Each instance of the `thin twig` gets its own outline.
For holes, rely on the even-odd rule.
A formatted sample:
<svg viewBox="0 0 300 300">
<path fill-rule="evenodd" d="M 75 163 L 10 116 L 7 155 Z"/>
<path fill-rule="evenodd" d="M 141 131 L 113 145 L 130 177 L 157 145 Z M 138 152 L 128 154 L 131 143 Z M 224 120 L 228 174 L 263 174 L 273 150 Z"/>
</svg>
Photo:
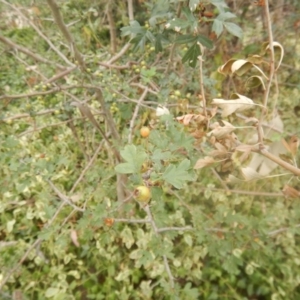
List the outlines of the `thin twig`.
<svg viewBox="0 0 300 300">
<path fill-rule="evenodd" d="M 186 227 L 170 227 L 158 228 L 157 232 L 159 233 L 167 231 L 188 231 L 193 230 L 195 229 L 189 226 Z"/>
<path fill-rule="evenodd" d="M 131 144 L 132 142 L 132 137 L 133 133 L 134 125 L 136 118 L 137 118 L 141 103 L 143 102 L 148 92 L 148 88 L 146 87 L 138 102 L 136 106 L 132 117 L 130 121 L 129 131 L 128 138 L 128 143 Z"/>
<path fill-rule="evenodd" d="M 0 100 L 11 100 L 16 99 L 27 98 L 31 97 L 38 96 L 46 95 L 58 92 L 62 89 L 58 87 L 57 87 L 48 91 L 36 92 L 29 93 L 27 94 L 9 95 L 4 95 L 0 96 Z"/>
<path fill-rule="evenodd" d="M 13 268 L 9 270 L 5 277 L 0 281 L 0 291 L 1 291 L 3 287 L 6 283 L 12 274 L 17 271 L 17 270 L 23 263 L 26 259 L 30 253 L 41 241 L 41 239 L 37 239 L 27 250 L 20 260 L 19 261 Z"/>
<path fill-rule="evenodd" d="M 139 83 L 131 83 L 130 86 L 134 86 L 140 88 L 144 90 L 147 88 L 149 93 L 156 95 L 158 95 L 158 92 L 151 89 Z"/>
<path fill-rule="evenodd" d="M 44 84 L 50 83 L 54 82 L 63 77 L 64 77 L 78 68 L 78 66 L 74 66 L 72 67 L 61 72 L 62 73 L 57 74 L 54 76 L 45 81 Z"/>
<path fill-rule="evenodd" d="M 270 66 L 269 77 L 264 94 L 263 103 L 264 108 L 261 113 L 259 123 L 257 129 L 259 142 L 262 146 L 264 144 L 263 139 L 264 139 L 264 135 L 263 131 L 262 124 L 264 120 L 267 109 L 268 101 L 272 84 L 273 79 L 275 72 L 275 58 L 274 53 L 273 42 L 272 23 L 269 8 L 269 1 L 265 0 L 265 14 L 267 26 L 267 30 L 269 39 L 270 61 Z"/>
<path fill-rule="evenodd" d="M 102 110 L 106 120 L 108 126 L 114 140 L 116 144 L 119 144 L 120 142 L 120 137 L 113 118 L 109 109 L 107 109 L 107 107 L 103 97 L 103 94 L 101 88 L 92 86 L 95 90 L 96 98 L 100 104 Z"/>
<path fill-rule="evenodd" d="M 19 241 L 7 241 L 7 242 L 5 241 L 1 241 L 0 244 L 0 249 L 2 248 L 14 246 L 19 243 L 17 242 Z"/>
<path fill-rule="evenodd" d="M 49 114 L 53 114 L 56 110 L 57 109 L 49 109 L 42 111 L 38 112 L 33 115 L 29 114 L 30 113 L 25 113 L 11 116 L 7 116 L 7 117 L 2 120 L 4 121 L 13 120 L 25 118 L 31 118 L 36 116 L 40 116 Z"/>
<path fill-rule="evenodd" d="M 107 18 L 109 24 L 110 40 L 111 50 L 114 54 L 116 52 L 117 46 L 116 26 L 113 16 L 112 9 L 112 6 L 111 8 L 112 2 L 113 1 L 109 0 L 107 4 L 106 12 Z"/>
<path fill-rule="evenodd" d="M 58 68 L 61 69 L 65 69 L 65 67 L 59 64 L 49 60 L 43 57 L 38 54 L 34 53 L 28 49 L 24 47 L 17 44 L 5 37 L 0 35 L 0 42 L 1 42 L 7 45 L 15 50 L 17 50 L 32 58 L 36 61 L 50 65 L 54 65 Z"/>
<path fill-rule="evenodd" d="M 85 167 L 76 181 L 73 186 L 70 192 L 72 194 L 76 188 L 77 186 L 82 180 L 87 171 L 92 167 L 101 149 L 102 149 L 104 140 L 103 139 L 100 143 L 93 156 Z"/>
<path fill-rule="evenodd" d="M 85 208 L 81 208 L 77 206 L 65 195 L 61 192 L 59 190 L 50 180 L 47 180 L 47 181 L 53 190 L 56 194 L 61 200 L 75 209 L 75 210 L 83 212 L 85 211 Z"/>
<path fill-rule="evenodd" d="M 123 48 L 120 51 L 120 52 L 115 55 L 109 60 L 105 63 L 109 65 L 112 64 L 124 55 L 129 48 L 130 48 L 131 44 L 130 43 L 126 43 L 128 44 L 125 44 Z"/>
<path fill-rule="evenodd" d="M 300 226 L 300 224 L 298 224 L 292 227 L 285 227 L 275 230 L 268 232 L 267 231 L 267 235 L 273 236 L 288 230 L 294 228 L 299 228 Z"/>
<path fill-rule="evenodd" d="M 151 224 L 152 228 L 154 232 L 158 237 L 159 233 L 159 230 L 157 226 L 156 225 L 151 212 L 149 205 L 147 205 L 143 207 L 144 210 L 147 214 L 149 220 Z M 164 261 L 165 269 L 169 277 L 171 287 L 173 290 L 175 286 L 174 282 L 174 278 L 171 271 L 168 260 L 166 256 L 167 255 L 162 255 Z"/>
<path fill-rule="evenodd" d="M 165 70 L 165 74 L 169 74 L 169 72 L 171 67 L 172 61 L 173 63 L 173 58 L 176 47 L 176 43 L 174 43 L 171 47 L 170 53 L 169 55 L 167 68 Z M 176 13 L 176 17 L 179 18 L 181 14 L 181 10 L 183 5 L 183 2 L 179 2 L 178 5 Z"/>
<path fill-rule="evenodd" d="M 38 34 L 41 37 L 47 42 L 51 49 L 69 65 L 72 66 L 74 66 L 74 64 L 68 60 L 66 56 L 60 51 L 56 48 L 54 44 L 49 40 L 47 36 L 44 35 L 41 31 L 31 20 L 27 18 L 17 6 L 12 5 L 4 0 L 1 0 L 1 2 L 2 2 L 9 6 L 17 12 L 18 12 L 18 14 L 22 16 Z"/>
<path fill-rule="evenodd" d="M 204 48 L 201 44 L 200 48 L 201 50 L 201 54 L 198 58 L 199 62 L 199 71 L 200 81 L 200 85 L 202 100 L 202 104 L 204 115 L 206 118 L 207 116 L 206 101 L 204 85 L 203 76 L 203 56 Z"/>
<path fill-rule="evenodd" d="M 226 184 L 222 179 L 219 174 L 218 174 L 214 168 L 211 168 L 211 170 L 215 176 L 219 181 L 226 191 L 229 191 L 230 190 L 228 186 Z"/>
<path fill-rule="evenodd" d="M 130 219 L 118 218 L 113 220 L 115 221 L 113 222 L 117 222 L 132 223 L 141 223 L 141 224 L 145 223 L 149 223 L 151 222 L 150 220 L 136 219 Z"/>
<path fill-rule="evenodd" d="M 19 261 L 6 275 L 0 282 L 0 291 L 1 291 L 3 287 L 9 279 L 13 273 L 17 271 L 17 270 L 24 262 L 32 250 L 38 246 L 42 241 L 41 237 L 40 239 L 39 237 L 27 250 L 25 253 Z M 58 208 L 55 213 L 45 226 L 45 228 L 46 228 L 50 227 L 58 215 L 60 211 L 61 211 L 65 204 L 65 202 L 62 202 Z"/>
</svg>

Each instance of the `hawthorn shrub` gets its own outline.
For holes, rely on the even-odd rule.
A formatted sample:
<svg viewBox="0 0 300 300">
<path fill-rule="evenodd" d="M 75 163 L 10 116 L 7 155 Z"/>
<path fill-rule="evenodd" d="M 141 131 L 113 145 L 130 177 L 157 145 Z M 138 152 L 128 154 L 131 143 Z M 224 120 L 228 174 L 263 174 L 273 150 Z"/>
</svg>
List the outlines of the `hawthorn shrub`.
<svg viewBox="0 0 300 300">
<path fill-rule="evenodd" d="M 299 1 L 281 1 L 278 5 L 265 0 L 251 2 L 215 0 L 159 1 L 64 1 L 46 0 L 47 4 L 1 0 L 0 71 L 1 126 L 0 159 L 1 163 L 0 286 L 1 299 L 295 299 L 299 299 L 299 220 L 300 214 L 298 178 L 299 174 L 297 124 L 299 89 L 299 46 L 297 42 L 299 27 Z"/>
</svg>

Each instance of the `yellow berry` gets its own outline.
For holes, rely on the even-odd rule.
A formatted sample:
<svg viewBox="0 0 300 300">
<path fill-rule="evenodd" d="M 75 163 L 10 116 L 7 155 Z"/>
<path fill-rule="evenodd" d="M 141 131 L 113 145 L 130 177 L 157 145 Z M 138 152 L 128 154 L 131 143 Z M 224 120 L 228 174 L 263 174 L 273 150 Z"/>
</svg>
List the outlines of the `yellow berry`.
<svg viewBox="0 0 300 300">
<path fill-rule="evenodd" d="M 150 189 L 146 186 L 138 186 L 134 191 L 134 196 L 136 200 L 140 202 L 145 203 L 145 204 L 149 202 L 151 198 L 151 194 Z"/>
<path fill-rule="evenodd" d="M 146 138 L 150 135 L 150 131 L 149 127 L 143 126 L 140 130 L 140 135 L 144 138 Z"/>
</svg>

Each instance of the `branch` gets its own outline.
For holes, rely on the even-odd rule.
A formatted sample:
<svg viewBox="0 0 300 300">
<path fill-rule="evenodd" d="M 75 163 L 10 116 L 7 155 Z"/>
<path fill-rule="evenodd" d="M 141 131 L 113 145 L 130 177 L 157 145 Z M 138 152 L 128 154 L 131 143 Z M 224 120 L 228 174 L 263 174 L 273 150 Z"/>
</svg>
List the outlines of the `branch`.
<svg viewBox="0 0 300 300">
<path fill-rule="evenodd" d="M 19 241 L 6 241 L 8 242 L 4 241 L 1 241 L 0 244 L 0 249 L 3 248 L 13 246 L 19 243 L 17 242 Z"/>
<path fill-rule="evenodd" d="M 55 82 L 57 80 L 67 75 L 79 67 L 75 66 L 73 67 L 72 67 L 68 69 L 67 69 L 60 73 L 50 78 L 43 83 L 45 84 Z"/>
<path fill-rule="evenodd" d="M 31 118 L 37 116 L 45 115 L 47 114 L 51 114 L 55 112 L 57 110 L 53 109 L 49 109 L 47 110 L 41 111 L 32 115 L 28 113 L 26 113 L 15 115 L 8 117 L 5 118 L 1 121 L 15 120 L 16 119 L 27 118 Z"/>
<path fill-rule="evenodd" d="M 1 291 L 3 287 L 6 283 L 12 274 L 17 271 L 17 270 L 23 263 L 26 259 L 30 253 L 41 241 L 41 239 L 37 239 L 27 250 L 18 263 L 11 269 L 9 271 L 6 275 L 0 282 L 0 291 Z"/>
<path fill-rule="evenodd" d="M 130 43 L 126 43 L 128 44 L 125 44 L 123 48 L 121 49 L 119 53 L 114 56 L 108 61 L 105 63 L 109 65 L 112 64 L 124 55 L 129 48 L 130 48 L 131 44 Z"/>
<path fill-rule="evenodd" d="M 201 94 L 202 98 L 202 102 L 204 114 L 205 117 L 207 117 L 206 101 L 205 94 L 204 84 L 203 77 L 203 56 L 204 48 L 202 45 L 200 46 L 201 54 L 198 58 L 199 62 L 199 68 L 200 82 Z"/>
<path fill-rule="evenodd" d="M 133 4 L 133 0 L 127 0 L 128 12 L 129 21 L 133 21 L 134 19 Z"/>
<path fill-rule="evenodd" d="M 280 166 L 297 176 L 300 176 L 300 169 L 290 164 L 278 157 L 274 155 L 267 151 L 268 150 L 262 149 L 258 150 L 252 149 L 253 152 L 255 152 L 259 153 L 272 161 L 276 163 Z"/>
<path fill-rule="evenodd" d="M 97 157 L 99 153 L 103 146 L 103 141 L 104 141 L 103 139 L 100 143 L 93 156 L 85 167 L 83 171 L 82 171 L 80 175 L 74 184 L 70 192 L 72 194 L 76 188 L 77 186 L 83 178 L 86 172 L 90 169 Z"/>
<path fill-rule="evenodd" d="M 282 228 L 268 232 L 267 231 L 267 235 L 273 236 L 285 231 L 290 229 L 293 227 L 284 227 Z M 300 226 L 300 224 L 298 224 L 294 226 L 296 227 L 294 228 L 299 228 Z"/>
<path fill-rule="evenodd" d="M 55 0 L 47 0 L 47 2 L 50 7 L 51 8 L 54 19 L 57 25 L 66 39 L 69 43 L 71 48 L 74 52 L 75 58 L 80 66 L 82 70 L 85 70 L 85 64 L 81 54 L 77 48 L 72 36 L 71 35 L 67 27 L 64 22 L 59 10 L 59 8 Z"/>
<path fill-rule="evenodd" d="M 12 5 L 4 0 L 1 0 L 1 3 L 2 2 L 9 6 L 13 9 L 27 21 L 34 29 L 38 34 L 41 37 L 45 40 L 53 51 L 57 53 L 57 55 L 63 59 L 68 65 L 73 66 L 74 66 L 74 64 L 68 60 L 66 56 L 59 50 L 57 49 L 53 43 L 49 40 L 47 36 L 45 36 L 35 24 L 23 14 L 21 10 L 16 7 L 17 6 Z"/>
<path fill-rule="evenodd" d="M 3 36 L 0 35 L 0 41 L 5 44 L 14 49 L 15 50 L 17 50 L 32 58 L 36 61 L 50 65 L 54 65 L 58 68 L 61 69 L 65 69 L 65 67 L 61 65 L 48 60 L 38 54 L 34 53 L 28 49 L 24 47 L 17 44 Z"/>
<path fill-rule="evenodd" d="M 81 208 L 72 203 L 72 202 L 67 196 L 60 192 L 54 184 L 49 180 L 47 180 L 47 181 L 53 190 L 60 199 L 65 203 L 69 205 L 75 209 L 75 210 L 83 212 L 85 211 L 85 207 L 83 208 Z"/>
<path fill-rule="evenodd" d="M 108 1 L 107 6 L 106 13 L 109 25 L 110 39 L 111 50 L 114 54 L 116 51 L 117 45 L 116 28 L 115 22 L 113 17 L 111 5 L 111 1 Z"/>
</svg>

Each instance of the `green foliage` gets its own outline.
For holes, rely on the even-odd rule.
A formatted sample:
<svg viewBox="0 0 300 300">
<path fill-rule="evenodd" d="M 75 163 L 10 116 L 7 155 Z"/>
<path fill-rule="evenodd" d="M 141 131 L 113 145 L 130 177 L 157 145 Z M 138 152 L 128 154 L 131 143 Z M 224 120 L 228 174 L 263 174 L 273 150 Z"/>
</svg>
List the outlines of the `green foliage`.
<svg viewBox="0 0 300 300">
<path fill-rule="evenodd" d="M 74 42 L 71 47 L 47 2 L 1 1 L 0 36 L 0 127 L 0 299 L 293 299 L 299 299 L 299 223 L 300 213 L 298 179 L 291 173 L 298 169 L 297 140 L 297 126 L 298 100 L 299 47 L 297 43 L 298 17 L 294 12 L 300 9 L 298 1 L 289 1 L 282 8 L 270 3 L 273 33 L 274 45 L 268 43 L 267 15 L 260 19 L 265 8 L 240 1 L 211 0 L 207 1 L 136 1 L 132 21 L 125 1 L 56 1 L 64 23 Z M 138 202 L 133 195 L 138 185 L 148 186 L 152 196 L 149 205 Z M 273 154 L 279 162 L 289 164 L 287 169 L 263 157 L 263 149 Z M 148 126 L 151 132 L 149 137 L 141 137 L 138 132 L 142 126 Z M 275 74 L 271 73 L 270 48 L 274 48 Z M 76 48 L 85 62 L 80 67 Z M 290 15 L 282 21 L 284 14 Z"/>
</svg>

